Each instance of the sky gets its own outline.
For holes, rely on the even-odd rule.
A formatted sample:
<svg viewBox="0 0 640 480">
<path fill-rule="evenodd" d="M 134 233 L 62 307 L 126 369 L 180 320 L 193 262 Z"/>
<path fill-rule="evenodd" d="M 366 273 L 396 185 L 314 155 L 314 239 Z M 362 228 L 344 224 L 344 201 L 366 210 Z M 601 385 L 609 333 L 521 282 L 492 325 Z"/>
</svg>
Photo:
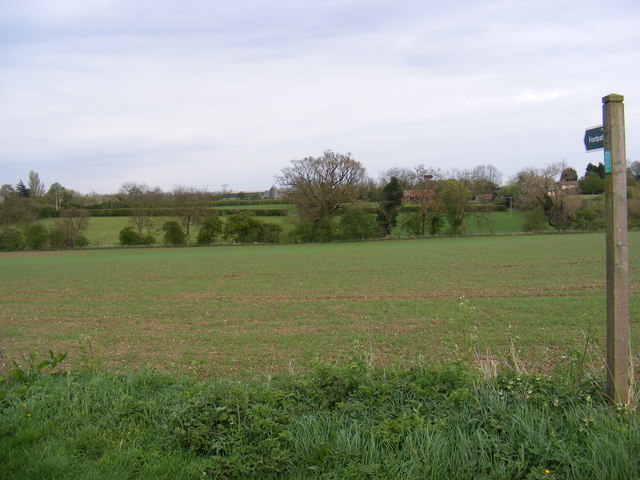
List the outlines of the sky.
<svg viewBox="0 0 640 480">
<path fill-rule="evenodd" d="M 455 2 L 417 0 L 0 0 L 0 184 L 16 184 L 34 169 L 47 187 L 54 182 L 81 192 L 114 193 L 127 181 L 170 190 L 176 186 L 239 191 L 267 190 L 274 184 L 274 177 L 294 159 L 321 155 L 324 150 L 352 154 L 375 180 L 387 168 L 423 165 L 444 169 L 465 169 L 488 163 L 498 168 L 506 181 L 519 170 L 562 161 L 583 174 L 587 164 L 602 162 L 602 151 L 585 153 L 584 129 L 602 124 L 602 97 L 612 93 L 624 95 L 627 161 L 640 161 L 640 0 L 459 0 Z"/>
</svg>

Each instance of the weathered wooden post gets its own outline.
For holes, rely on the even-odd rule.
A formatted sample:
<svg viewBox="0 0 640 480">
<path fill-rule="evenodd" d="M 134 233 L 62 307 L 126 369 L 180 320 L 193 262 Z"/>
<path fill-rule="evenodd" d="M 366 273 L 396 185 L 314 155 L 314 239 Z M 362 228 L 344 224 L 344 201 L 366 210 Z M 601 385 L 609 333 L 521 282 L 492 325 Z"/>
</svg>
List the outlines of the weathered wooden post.
<svg viewBox="0 0 640 480">
<path fill-rule="evenodd" d="M 628 294 L 629 289 L 628 272 L 627 213 L 626 158 L 623 95 L 611 94 L 603 98 L 603 114 L 605 169 L 606 249 L 607 357 L 607 393 L 611 402 L 629 404 L 631 400 L 631 385 L 632 378 L 629 339 Z"/>
</svg>

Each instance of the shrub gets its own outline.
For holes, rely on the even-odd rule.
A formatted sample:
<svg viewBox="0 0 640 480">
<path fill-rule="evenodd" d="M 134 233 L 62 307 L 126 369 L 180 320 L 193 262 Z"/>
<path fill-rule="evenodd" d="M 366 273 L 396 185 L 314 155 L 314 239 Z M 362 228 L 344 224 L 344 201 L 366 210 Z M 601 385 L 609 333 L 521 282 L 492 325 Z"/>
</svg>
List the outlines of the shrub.
<svg viewBox="0 0 640 480">
<path fill-rule="evenodd" d="M 585 207 L 580 209 L 576 211 L 574 219 L 572 223 L 572 228 L 588 231 L 600 230 L 604 228 L 604 220 L 598 216 L 597 212 L 590 208 Z"/>
<path fill-rule="evenodd" d="M 223 230 L 224 237 L 235 242 L 246 243 L 278 243 L 283 228 L 279 225 L 266 223 L 257 219 L 246 213 L 231 215 L 225 224 Z"/>
<path fill-rule="evenodd" d="M 52 230 L 57 232 L 56 237 L 59 233 L 62 239 L 62 243 L 61 247 L 66 248 L 73 248 L 79 246 L 84 246 L 88 245 L 88 241 L 82 234 L 89 224 L 89 211 L 82 209 L 72 209 L 60 212 L 60 218 L 57 218 L 54 222 Z"/>
<path fill-rule="evenodd" d="M 1 230 L 0 233 L 0 250 L 21 250 L 25 248 L 26 244 L 24 235 L 18 230 L 14 228 L 9 227 Z"/>
<path fill-rule="evenodd" d="M 370 213 L 359 211 L 352 211 L 344 214 L 340 220 L 337 231 L 337 237 L 342 240 L 362 239 L 378 237 L 380 233 L 380 228 L 374 216 Z"/>
<path fill-rule="evenodd" d="M 167 245 L 185 245 L 187 240 L 186 235 L 183 229 L 179 223 L 175 221 L 168 221 L 164 224 L 162 228 L 164 232 L 164 240 Z"/>
<path fill-rule="evenodd" d="M 62 231 L 56 229 L 52 229 L 49 233 L 49 244 L 50 248 L 56 249 L 60 249 L 65 248 L 65 239 L 64 235 Z"/>
<path fill-rule="evenodd" d="M 336 229 L 332 219 L 317 219 L 315 220 L 302 220 L 294 229 L 291 233 L 290 236 L 291 241 L 307 243 L 308 242 L 328 242 L 334 239 L 336 235 Z"/>
<path fill-rule="evenodd" d="M 87 237 L 83 234 L 78 234 L 76 238 L 75 237 L 74 247 L 86 247 L 90 245 L 90 243 Z"/>
<path fill-rule="evenodd" d="M 36 223 L 25 228 L 24 232 L 26 243 L 27 248 L 32 250 L 43 249 L 47 247 L 49 243 L 49 230 L 43 225 L 39 223 Z"/>
<path fill-rule="evenodd" d="M 131 226 L 125 226 L 119 233 L 119 241 L 120 245 L 125 246 L 139 245 L 141 243 L 141 239 L 140 235 L 136 232 L 134 230 Z"/>
<path fill-rule="evenodd" d="M 223 227 L 223 222 L 217 216 L 204 220 L 198 234 L 197 239 L 197 244 L 210 244 L 214 242 L 218 236 L 222 233 Z"/>
<path fill-rule="evenodd" d="M 628 223 L 629 227 L 635 228 L 640 227 L 640 198 L 637 197 L 628 199 Z"/>
<path fill-rule="evenodd" d="M 37 209 L 37 217 L 41 219 L 44 218 L 55 218 L 59 217 L 59 211 L 54 208 L 55 207 L 47 206 L 42 206 Z"/>
<path fill-rule="evenodd" d="M 142 237 L 141 240 L 141 245 L 152 245 L 156 243 L 156 241 L 155 237 L 149 234 L 147 235 Z"/>
<path fill-rule="evenodd" d="M 408 234 L 413 235 L 420 235 L 422 226 L 422 215 L 418 212 L 413 212 L 411 213 L 403 213 L 400 218 L 399 225 L 402 231 Z"/>
<path fill-rule="evenodd" d="M 523 215 L 523 231 L 530 231 L 545 230 L 548 226 L 548 221 L 546 216 L 541 208 L 537 208 L 525 211 Z"/>
</svg>

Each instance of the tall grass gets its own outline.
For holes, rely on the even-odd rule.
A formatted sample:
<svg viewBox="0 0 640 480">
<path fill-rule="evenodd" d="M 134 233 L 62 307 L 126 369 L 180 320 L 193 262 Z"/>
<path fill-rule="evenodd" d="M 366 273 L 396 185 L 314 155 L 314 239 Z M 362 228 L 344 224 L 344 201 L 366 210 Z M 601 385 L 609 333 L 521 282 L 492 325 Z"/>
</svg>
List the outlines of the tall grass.
<svg viewBox="0 0 640 480">
<path fill-rule="evenodd" d="M 506 373 L 491 381 L 480 381 L 473 372 L 453 366 L 428 367 L 423 364 L 407 370 L 379 370 L 358 359 L 341 364 L 318 364 L 308 374 L 241 383 L 226 381 L 205 382 L 167 377 L 156 373 L 118 374 L 79 372 L 48 376 L 33 376 L 27 381 L 6 380 L 2 386 L 0 426 L 0 479 L 117 479 L 121 478 L 166 479 L 220 478 L 225 479 L 525 479 L 546 478 L 581 479 L 627 479 L 640 477 L 640 425 L 637 412 L 608 406 L 602 395 L 602 382 L 586 377 L 575 383 L 564 377 L 542 377 Z"/>
</svg>

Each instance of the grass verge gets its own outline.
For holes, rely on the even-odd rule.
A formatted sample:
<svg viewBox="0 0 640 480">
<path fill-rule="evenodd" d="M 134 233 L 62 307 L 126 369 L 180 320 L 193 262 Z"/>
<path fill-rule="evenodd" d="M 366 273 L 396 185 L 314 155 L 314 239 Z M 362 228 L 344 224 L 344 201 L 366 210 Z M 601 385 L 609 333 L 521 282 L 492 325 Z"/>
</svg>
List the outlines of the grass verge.
<svg viewBox="0 0 640 480">
<path fill-rule="evenodd" d="M 173 378 L 149 371 L 135 374 L 113 374 L 102 372 L 81 372 L 52 375 L 23 375 L 20 380 L 5 379 L 0 395 L 0 479 L 198 479 L 448 479 L 628 479 L 640 477 L 640 425 L 637 412 L 608 406 L 601 393 L 604 387 L 594 378 L 545 377 L 507 372 L 490 381 L 482 381 L 467 369 L 451 366 L 430 367 L 422 364 L 405 370 L 381 370 L 357 358 L 338 363 L 318 363 L 304 375 L 276 377 L 250 382 L 217 381 L 211 382 Z"/>
</svg>

